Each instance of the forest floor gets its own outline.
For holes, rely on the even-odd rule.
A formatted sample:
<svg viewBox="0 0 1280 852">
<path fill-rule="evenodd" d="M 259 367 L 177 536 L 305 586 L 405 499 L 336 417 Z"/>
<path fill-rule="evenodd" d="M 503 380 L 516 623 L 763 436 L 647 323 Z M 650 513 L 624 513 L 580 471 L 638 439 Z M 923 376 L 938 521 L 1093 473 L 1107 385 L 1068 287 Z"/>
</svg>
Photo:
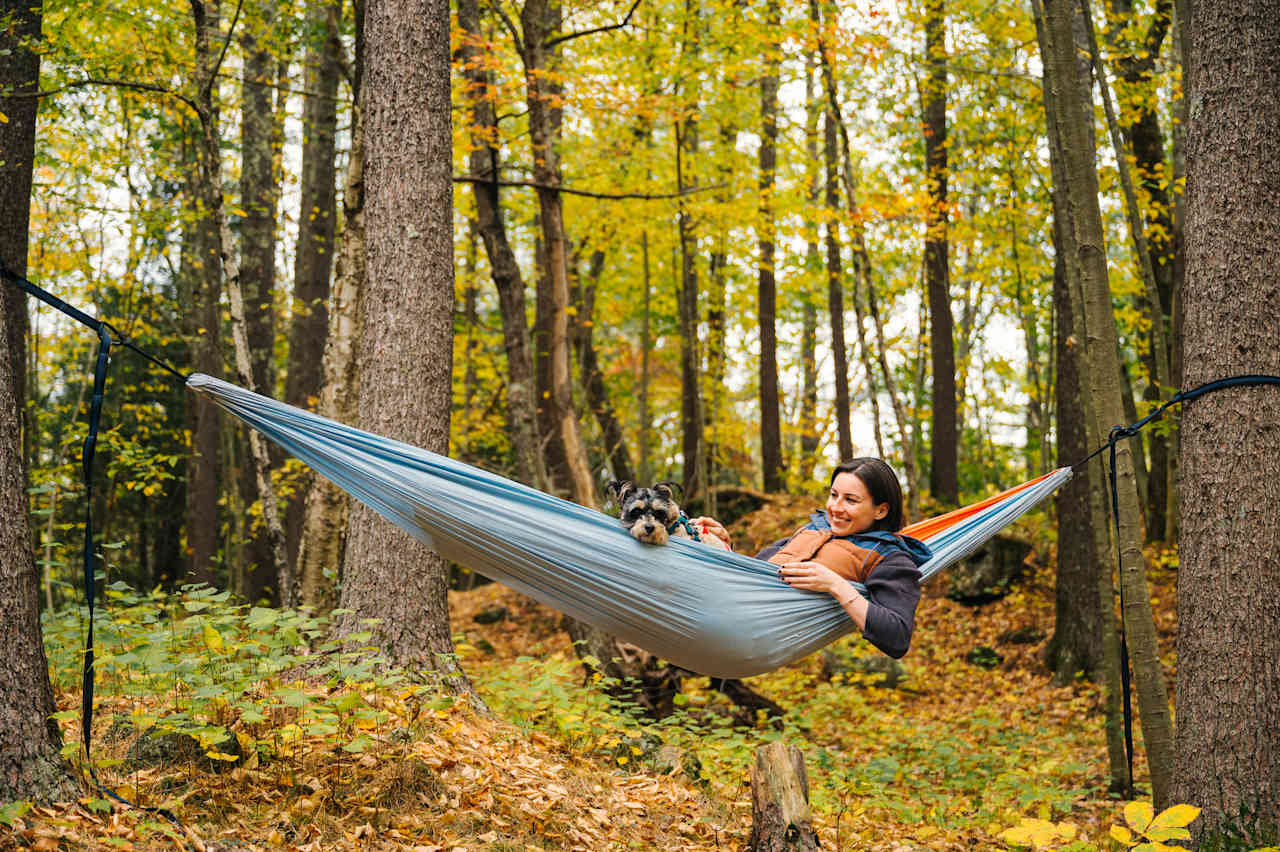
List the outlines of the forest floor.
<svg viewBox="0 0 1280 852">
<path fill-rule="evenodd" d="M 122 795 L 173 809 L 180 827 L 153 813 L 112 804 L 88 789 L 80 802 L 32 809 L 0 803 L 0 849 L 409 850 L 738 850 L 745 846 L 752 822 L 748 770 L 756 746 L 779 738 L 804 752 L 815 821 L 824 849 L 893 852 L 1011 848 L 998 835 L 1029 816 L 1077 833 L 1070 849 L 1119 849 L 1107 836 L 1124 803 L 1108 796 L 1100 691 L 1086 682 L 1054 688 L 1042 657 L 1054 620 L 1052 554 L 1043 554 L 1011 595 L 980 607 L 966 607 L 945 597 L 945 578 L 927 584 L 902 682 L 889 689 L 875 673 L 824 679 L 820 653 L 747 683 L 786 708 L 781 726 L 735 727 L 727 702 L 702 679 L 687 680 L 677 715 L 658 724 L 636 719 L 587 682 L 555 612 L 496 584 L 451 594 L 458 656 L 488 711 L 410 678 L 354 667 L 329 676 L 293 665 L 260 674 L 275 645 L 295 644 L 314 629 L 312 622 L 267 624 L 276 614 L 198 598 L 167 618 L 153 599 L 122 597 L 98 642 L 127 645 L 115 675 L 104 665 L 93 739 L 95 761 L 105 781 Z M 80 740 L 74 630 L 61 620 L 45 625 L 65 742 Z M 139 730 L 185 730 L 215 757 L 190 754 L 147 763 L 138 759 Z M 1172 681 L 1174 612 L 1173 570 L 1155 567 L 1150 575 L 1164 659 Z M 733 528 L 736 540 L 758 544 L 793 524 L 798 506 L 779 506 Z M 138 669 L 165 670 L 164 658 L 186 673 L 164 692 L 138 687 Z M 876 658 L 875 652 L 855 637 L 840 641 L 833 650 L 846 658 Z M 227 661 L 256 656 L 252 675 Z M 1139 735 L 1136 778 L 1146 788 Z M 224 729 L 236 735 L 229 745 L 211 745 Z M 159 651 L 161 632 L 178 650 Z"/>
</svg>

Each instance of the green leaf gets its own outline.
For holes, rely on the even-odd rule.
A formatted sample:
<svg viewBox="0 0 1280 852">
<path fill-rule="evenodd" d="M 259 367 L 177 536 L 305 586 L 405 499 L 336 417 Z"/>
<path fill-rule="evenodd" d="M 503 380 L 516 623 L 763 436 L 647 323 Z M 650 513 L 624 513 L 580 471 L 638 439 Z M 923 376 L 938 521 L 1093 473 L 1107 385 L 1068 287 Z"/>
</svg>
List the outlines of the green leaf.
<svg viewBox="0 0 1280 852">
<path fill-rule="evenodd" d="M 16 801 L 0 804 L 0 824 L 9 827 L 13 825 L 14 821 L 29 811 L 32 807 L 34 803 L 27 801 Z"/>
</svg>

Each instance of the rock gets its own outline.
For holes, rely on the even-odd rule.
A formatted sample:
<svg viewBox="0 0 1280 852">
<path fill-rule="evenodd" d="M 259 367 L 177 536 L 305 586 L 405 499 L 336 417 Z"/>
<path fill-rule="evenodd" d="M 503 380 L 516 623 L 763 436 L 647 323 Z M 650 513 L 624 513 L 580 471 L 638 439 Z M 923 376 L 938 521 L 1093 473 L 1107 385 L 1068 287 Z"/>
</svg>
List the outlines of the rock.
<svg viewBox="0 0 1280 852">
<path fill-rule="evenodd" d="M 828 682 L 841 675 L 849 685 L 868 686 L 895 690 L 907 677 L 907 671 L 900 661 L 884 655 L 861 657 L 855 656 L 846 650 L 827 648 L 822 651 L 822 679 Z"/>
<path fill-rule="evenodd" d="M 237 737 L 231 733 L 221 742 L 215 744 L 209 751 L 231 756 L 233 760 L 211 758 L 195 738 L 187 734 L 175 732 L 165 732 L 153 727 L 141 734 L 131 747 L 124 762 L 125 767 L 130 770 L 145 767 L 168 766 L 181 763 L 192 763 L 205 771 L 218 773 L 226 771 L 243 763 L 245 757 Z"/>
<path fill-rule="evenodd" d="M 508 611 L 506 607 L 498 606 L 492 606 L 485 609 L 473 616 L 473 621 L 478 624 L 485 625 L 493 624 L 504 620 L 508 615 Z"/>
<path fill-rule="evenodd" d="M 653 770 L 661 774 L 672 775 L 678 772 L 682 772 L 691 780 L 701 783 L 705 780 L 702 776 L 703 765 L 698 757 L 693 753 L 671 745 L 661 745 L 650 759 L 649 764 Z"/>
<path fill-rule="evenodd" d="M 997 600 L 1007 595 L 1017 581 L 1025 572 L 1026 562 L 1032 551 L 1031 545 L 1025 541 L 1007 536 L 997 535 L 991 539 L 977 552 L 948 570 L 949 582 L 947 596 L 963 604 L 975 606 Z"/>
</svg>

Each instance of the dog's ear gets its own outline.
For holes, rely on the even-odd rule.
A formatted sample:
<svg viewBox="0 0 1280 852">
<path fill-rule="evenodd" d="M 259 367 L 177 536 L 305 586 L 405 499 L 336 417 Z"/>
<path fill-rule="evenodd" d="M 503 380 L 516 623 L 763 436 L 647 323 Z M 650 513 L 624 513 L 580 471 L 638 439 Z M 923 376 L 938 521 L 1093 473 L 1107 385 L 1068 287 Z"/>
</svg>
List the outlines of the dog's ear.
<svg viewBox="0 0 1280 852">
<path fill-rule="evenodd" d="M 618 505 L 621 505 L 627 495 L 634 490 L 634 486 L 632 482 L 628 481 L 619 481 L 615 480 L 609 482 L 606 487 L 607 492 Z"/>
<path fill-rule="evenodd" d="M 682 494 L 682 487 L 677 483 L 673 481 L 664 481 L 654 485 L 654 490 L 667 499 L 674 499 L 674 492 L 679 490 Z"/>
</svg>

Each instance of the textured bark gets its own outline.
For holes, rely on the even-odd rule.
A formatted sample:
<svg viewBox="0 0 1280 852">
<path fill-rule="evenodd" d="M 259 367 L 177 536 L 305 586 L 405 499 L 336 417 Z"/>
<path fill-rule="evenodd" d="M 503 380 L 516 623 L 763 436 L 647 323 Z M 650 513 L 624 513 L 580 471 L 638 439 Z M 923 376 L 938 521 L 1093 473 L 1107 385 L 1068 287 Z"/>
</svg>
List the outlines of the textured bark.
<svg viewBox="0 0 1280 852">
<path fill-rule="evenodd" d="M 813 852 L 821 848 L 810 811 L 808 784 L 802 754 L 798 748 L 779 742 L 757 747 L 750 775 L 753 810 L 753 827 L 746 849 L 756 852 Z"/>
<path fill-rule="evenodd" d="M 701 392 L 701 350 L 698 332 L 699 316 L 699 290 L 697 236 L 688 200 L 682 196 L 678 201 L 677 222 L 681 270 L 677 295 L 681 356 L 681 421 L 683 468 L 682 483 L 685 501 L 701 497 L 706 481 L 706 460 L 704 436 L 704 416 Z M 696 92 L 684 105 L 683 111 L 675 126 L 675 149 L 677 191 L 682 192 L 698 184 L 693 174 L 699 147 L 698 105 Z M 681 51 L 683 57 L 694 51 L 700 25 L 697 10 L 686 0 Z M 696 74 L 690 88 L 697 88 Z"/>
<path fill-rule="evenodd" d="M 507 365 L 507 422 L 515 460 L 515 475 L 518 480 L 540 489 L 548 489 L 546 468 L 539 447 L 535 386 L 525 303 L 525 284 L 505 227 L 500 200 L 499 177 L 500 155 L 492 76 L 485 64 L 478 1 L 458 0 L 458 24 L 464 35 L 459 51 L 467 84 L 466 97 L 470 113 L 472 150 L 469 155 L 469 166 L 472 176 L 490 181 L 472 183 L 478 228 L 484 243 L 493 280 L 498 293 Z"/>
<path fill-rule="evenodd" d="M 183 260 L 187 309 L 184 313 L 190 363 L 193 370 L 217 376 L 222 370 L 221 344 L 222 240 L 220 225 L 222 209 L 219 114 L 214 94 L 221 44 L 219 1 L 191 3 L 195 33 L 197 107 L 200 118 L 186 200 L 191 208 Z M 220 413 L 213 402 L 198 394 L 188 402 L 193 456 L 188 461 L 186 524 L 189 580 L 214 584 L 218 575 L 214 561 L 219 548 Z"/>
<path fill-rule="evenodd" d="M 49 718 L 55 707 L 40 630 L 38 576 L 31 548 L 27 494 L 27 476 L 22 443 L 26 361 L 25 334 L 27 315 L 24 294 L 0 282 L 0 681 L 4 686 L 0 691 L 0 801 L 30 800 L 47 801 L 72 799 L 77 789 L 59 756 L 60 738 L 57 724 Z M 0 235 L 0 259 L 17 274 L 25 274 L 37 104 L 36 97 L 0 97 L 0 110 L 8 120 L 0 125 Z M 41 38 L 40 5 L 25 0 L 0 2 L 0 48 L 7 54 L 0 66 L 0 90 L 26 94 L 38 89 L 39 56 L 24 42 Z"/>
<path fill-rule="evenodd" d="M 273 74 L 277 61 L 272 52 L 271 29 L 276 13 L 275 0 L 257 0 L 243 9 L 239 30 L 241 46 L 245 54 L 241 83 L 241 140 L 242 162 L 240 185 L 242 211 L 238 284 L 243 301 L 243 324 L 251 377 L 241 376 L 242 384 L 270 397 L 275 395 L 274 343 L 275 339 L 275 231 L 280 189 L 277 155 L 279 144 L 273 107 Z M 279 603 L 293 595 L 279 586 L 278 567 L 272 532 L 264 525 L 254 532 L 245 549 L 247 562 L 240 587 L 234 590 L 248 601 L 269 599 Z M 268 499 L 262 491 L 255 465 L 241 467 L 240 489 L 245 505 Z M 246 427 L 241 431 L 252 458 L 256 457 L 254 432 Z M 224 233 L 224 246 L 232 245 L 229 235 Z"/>
<path fill-rule="evenodd" d="M 821 266 L 818 223 L 812 218 L 820 208 L 822 193 L 822 163 L 818 151 L 819 123 L 825 101 L 816 96 L 814 82 L 817 58 L 811 53 L 806 55 L 805 86 L 805 151 L 807 159 L 807 188 L 805 276 L 806 285 L 803 298 L 800 356 L 802 373 L 802 382 L 798 418 L 799 432 L 799 452 L 795 462 L 797 477 L 806 482 L 813 477 L 817 451 L 819 447 L 817 341 L 818 313 L 818 283 Z"/>
<path fill-rule="evenodd" d="M 759 149 L 758 208 L 758 273 L 757 316 L 760 338 L 759 395 L 761 414 L 760 436 L 762 455 L 763 489 L 768 492 L 779 492 L 784 488 L 781 443 L 777 362 L 775 257 L 776 225 L 773 204 L 776 176 L 778 126 L 780 57 L 778 44 L 772 43 L 765 46 L 764 68 L 760 80 L 762 130 Z M 767 32 L 776 34 L 780 25 L 780 5 L 778 0 L 770 0 L 766 5 L 765 24 Z"/>
<path fill-rule="evenodd" d="M 543 242 L 541 257 L 544 272 L 539 281 L 539 309 L 545 321 L 545 349 L 539 347 L 539 359 L 546 358 L 538 370 L 547 369 L 547 426 L 562 448 L 564 468 L 573 501 L 592 508 L 598 500 L 572 402 L 568 331 L 569 288 L 567 239 L 564 222 L 558 147 L 561 121 L 560 88 L 552 74 L 558 61 L 555 46 L 549 42 L 559 27 L 561 15 L 558 3 L 551 0 L 527 0 L 521 12 L 522 56 L 526 74 L 526 95 L 533 160 L 533 179 L 538 184 L 539 218 Z"/>
<path fill-rule="evenodd" d="M 366 6 L 364 75 L 367 280 L 362 305 L 362 333 L 357 357 L 360 377 L 358 405 L 360 428 L 439 452 L 447 452 L 451 396 L 453 273 L 449 9 L 444 0 L 403 3 L 375 0 Z M 376 618 L 372 641 L 394 662 L 424 666 L 446 675 L 459 675 L 448 622 L 447 574 L 443 560 L 359 503 L 352 509 L 340 602 L 349 612 L 334 624 L 339 637 L 365 630 L 364 619 Z M 454 688 L 468 689 L 464 678 L 456 678 Z"/>
<path fill-rule="evenodd" d="M 837 448 L 840 459 L 845 460 L 854 458 L 851 425 L 851 410 L 848 350 L 845 339 L 844 279 L 838 221 L 839 201 L 838 175 L 839 159 L 836 143 L 835 118 L 829 106 L 824 112 L 825 205 L 828 213 L 824 235 L 828 291 L 827 297 L 835 386 L 835 414 L 837 430 Z M 879 407 L 874 385 L 874 375 L 865 341 L 865 334 L 859 307 L 857 308 L 859 351 L 867 378 L 869 395 L 872 403 L 876 434 L 879 435 Z M 816 8 L 816 0 L 812 0 L 811 5 Z"/>
<path fill-rule="evenodd" d="M 923 92 L 925 159 L 929 200 L 925 223 L 924 267 L 929 308 L 932 388 L 930 491 L 935 500 L 945 507 L 958 505 L 958 446 L 955 343 L 950 298 L 948 224 L 947 84 L 944 0 L 926 0 L 926 60 L 930 69 Z"/>
<path fill-rule="evenodd" d="M 340 39 L 341 0 L 311 0 L 307 8 L 308 41 L 305 56 L 306 77 L 303 110 L 302 164 L 299 179 L 298 237 L 295 251 L 294 276 L 285 385 L 285 401 L 294 406 L 314 408 L 324 380 L 324 355 L 329 322 L 328 312 L 334 257 L 336 217 L 336 150 L 337 98 L 343 51 Z M 301 577 L 297 562 L 306 504 L 313 480 L 309 475 L 289 501 L 285 513 L 285 529 L 290 560 Z"/>
<path fill-rule="evenodd" d="M 1074 5 L 1068 0 L 1052 0 L 1044 5 L 1049 54 L 1045 59 L 1060 139 L 1068 197 L 1068 212 L 1075 239 L 1073 262 L 1079 265 L 1088 391 L 1094 401 L 1093 416 L 1098 432 L 1120 422 L 1123 415 L 1117 356 L 1118 339 L 1111 304 L 1098 191 L 1096 165 L 1089 142 L 1091 130 L 1081 98 L 1073 34 Z M 1160 661 L 1141 546 L 1141 519 L 1131 451 L 1126 442 L 1118 444 L 1117 469 L 1119 495 L 1118 548 L 1120 555 L 1120 581 L 1124 596 L 1123 617 L 1133 668 L 1156 809 L 1171 804 L 1172 731 L 1167 692 Z"/>
<path fill-rule="evenodd" d="M 604 253 L 598 250 L 592 253 L 588 277 L 583 286 L 576 325 L 576 346 L 581 374 L 581 381 L 586 393 L 588 407 L 596 418 L 604 444 L 605 453 L 615 480 L 634 481 L 635 475 L 622 427 L 610 398 L 594 343 L 594 315 L 595 299 L 604 263 Z"/>
<path fill-rule="evenodd" d="M 1178 581 L 1178 654 L 1176 799 L 1202 806 L 1201 841 L 1240 837 L 1224 849 L 1276 844 L 1280 821 L 1280 511 L 1280 387 L 1222 390 L 1193 402 L 1184 411 L 1181 453 L 1181 547 Z M 1185 377 L 1188 387 L 1235 374 L 1280 374 L 1280 284 L 1275 273 L 1275 246 L 1280 243 L 1280 19 L 1273 4 L 1202 1 L 1192 7 L 1191 113 L 1187 142 L 1187 278 L 1185 292 Z"/>
<path fill-rule="evenodd" d="M 351 146 L 343 194 L 344 223 L 341 247 L 329 309 L 329 322 L 323 362 L 324 376 L 316 409 L 320 415 L 344 422 L 354 422 L 357 415 L 355 403 L 358 390 L 358 362 L 354 354 L 360 347 L 361 301 L 365 286 L 364 163 L 364 130 L 357 85 L 353 112 Z M 347 538 L 350 501 L 346 494 L 324 477 L 315 476 L 307 492 L 296 569 L 299 578 L 301 604 L 323 613 L 334 606 L 337 579 L 343 560 Z M 361 66 L 363 49 L 362 30 L 357 28 L 356 68 Z M 362 20 L 362 2 L 357 0 L 357 21 Z"/>
</svg>

